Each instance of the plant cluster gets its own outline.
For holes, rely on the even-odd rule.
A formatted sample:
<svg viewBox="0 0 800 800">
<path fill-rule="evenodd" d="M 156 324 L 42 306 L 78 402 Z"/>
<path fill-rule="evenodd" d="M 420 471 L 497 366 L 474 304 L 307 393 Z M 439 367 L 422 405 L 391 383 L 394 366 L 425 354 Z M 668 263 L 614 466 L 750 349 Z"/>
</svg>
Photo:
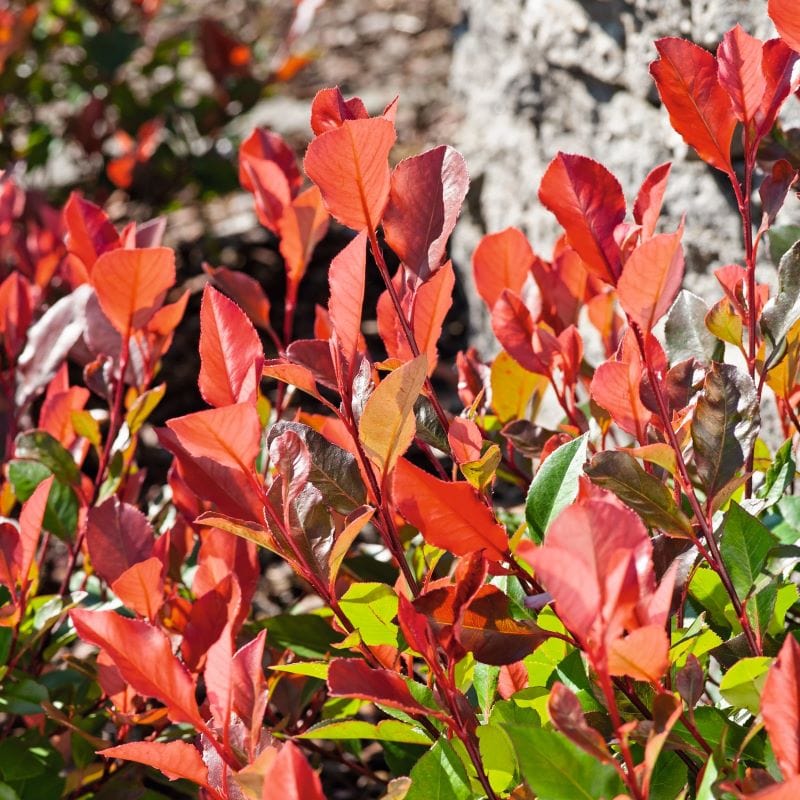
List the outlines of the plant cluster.
<svg viewBox="0 0 800 800">
<path fill-rule="evenodd" d="M 456 281 L 446 247 L 469 186 L 464 158 L 444 145 L 391 166 L 395 101 L 376 117 L 337 89 L 321 90 L 311 108 L 312 139 L 300 169 L 293 152 L 276 133 L 256 129 L 239 151 L 240 182 L 253 195 L 259 221 L 278 238 L 288 274 L 283 331 L 274 330 L 263 289 L 244 273 L 213 268 L 202 296 L 199 388 L 208 409 L 175 418 L 153 433 L 147 421 L 166 391 L 158 365 L 186 308 L 187 296 L 174 297 L 175 259 L 157 222 L 116 230 L 101 208 L 74 194 L 63 209 L 64 242 L 31 221 L 32 237 L 13 238 L 18 267 L 0 284 L 5 451 L 0 533 L 0 794 L 24 800 L 64 797 L 179 796 L 184 790 L 215 800 L 276 797 L 324 800 L 323 779 L 336 766 L 374 796 L 565 800 L 787 799 L 800 796 L 799 499 L 794 495 L 800 394 L 800 242 L 784 248 L 773 224 L 798 175 L 777 125 L 779 111 L 800 85 L 800 16 L 793 0 L 770 0 L 770 13 L 782 37 L 762 43 L 737 26 L 726 34 L 715 55 L 683 39 L 660 39 L 651 71 L 673 126 L 705 162 L 727 175 L 742 217 L 744 261 L 715 271 L 723 294 L 713 306 L 682 288 L 682 230 L 658 230 L 669 164 L 651 170 L 629 210 L 618 182 L 601 164 L 579 155 L 557 154 L 543 176 L 538 196 L 564 230 L 547 260 L 514 227 L 485 236 L 473 255 L 473 274 L 502 350 L 488 363 L 472 348 L 457 356 L 459 410 L 432 385 L 438 342 Z M 313 339 L 293 339 L 294 310 L 303 275 L 332 217 L 354 234 L 329 266 L 329 304 L 316 308 Z M 263 565 L 280 558 L 306 591 L 295 606 L 269 616 L 252 613 Z M 173 459 L 166 486 L 145 495 L 146 474 L 137 461 L 141 438 L 154 436 Z M 368 269 L 384 280 L 376 317 L 384 353 L 370 355 L 361 326 Z M 764 234 L 781 254 L 777 291 L 757 280 L 757 265 Z M 773 451 L 760 435 L 760 411 L 775 406 L 784 442 Z M 15 235 L 8 211 L 20 189 L 6 180 L 2 241 Z M 547 402 L 561 410 L 556 430 L 536 424 Z M 737 172 L 730 151 L 738 134 L 744 161 Z M 520 511 L 499 497 L 526 497 Z M 386 248 L 401 262 L 392 275 Z M 65 296 L 51 297 L 56 276 Z"/>
</svg>

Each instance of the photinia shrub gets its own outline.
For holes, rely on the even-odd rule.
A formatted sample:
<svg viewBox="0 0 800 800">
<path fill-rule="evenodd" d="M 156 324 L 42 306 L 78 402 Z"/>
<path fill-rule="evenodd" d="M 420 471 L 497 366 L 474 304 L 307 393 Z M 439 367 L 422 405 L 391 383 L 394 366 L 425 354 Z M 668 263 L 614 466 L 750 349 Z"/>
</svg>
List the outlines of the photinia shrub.
<svg viewBox="0 0 800 800">
<path fill-rule="evenodd" d="M 644 179 L 630 210 L 618 182 L 602 165 L 581 155 L 557 153 L 542 178 L 538 198 L 564 229 L 549 259 L 538 255 L 516 227 L 486 235 L 473 254 L 474 280 L 502 349 L 488 362 L 471 348 L 456 357 L 457 394 L 442 390 L 438 343 L 457 279 L 446 249 L 469 185 L 466 165 L 457 151 L 441 146 L 390 167 L 396 100 L 372 117 L 361 100 L 327 88 L 311 104 L 311 141 L 302 165 L 277 133 L 256 129 L 239 150 L 239 175 L 263 225 L 279 239 L 287 275 L 283 330 L 274 330 L 263 289 L 243 273 L 209 266 L 200 309 L 200 392 L 208 407 L 153 429 L 147 421 L 166 391 L 158 368 L 187 305 L 187 294 L 175 297 L 175 260 L 158 221 L 117 231 L 101 208 L 74 194 L 59 217 L 43 207 L 26 220 L 13 212 L 25 194 L 9 177 L 3 181 L 2 240 L 15 265 L 0 287 L 4 453 L 0 535 L 0 774 L 4 798 L 137 796 L 322 800 L 339 774 L 350 792 L 390 798 L 656 800 L 800 797 L 800 646 L 797 640 L 800 507 L 794 494 L 800 394 L 800 247 L 773 225 L 798 176 L 777 124 L 779 111 L 800 86 L 800 16 L 790 0 L 770 0 L 770 13 L 782 37 L 762 43 L 736 26 L 714 54 L 682 39 L 660 39 L 651 72 L 672 124 L 701 159 L 728 178 L 742 218 L 742 261 L 715 270 L 722 294 L 712 305 L 683 288 L 682 225 L 665 232 L 658 221 L 670 168 L 657 165 Z M 313 339 L 294 339 L 295 306 L 311 256 L 334 218 L 353 234 L 329 265 L 329 304 L 316 308 Z M 301 593 L 266 612 L 257 595 L 264 567 L 277 563 L 293 572 Z M 172 461 L 165 487 L 151 487 L 139 460 L 143 441 L 155 439 Z M 368 348 L 363 321 L 368 274 L 375 268 L 384 285 L 376 310 L 380 348 Z M 758 281 L 759 253 L 765 236 L 780 258 L 778 287 Z M 762 436 L 761 415 L 775 417 L 778 436 Z M 741 137 L 741 165 L 731 156 L 735 137 Z"/>
</svg>

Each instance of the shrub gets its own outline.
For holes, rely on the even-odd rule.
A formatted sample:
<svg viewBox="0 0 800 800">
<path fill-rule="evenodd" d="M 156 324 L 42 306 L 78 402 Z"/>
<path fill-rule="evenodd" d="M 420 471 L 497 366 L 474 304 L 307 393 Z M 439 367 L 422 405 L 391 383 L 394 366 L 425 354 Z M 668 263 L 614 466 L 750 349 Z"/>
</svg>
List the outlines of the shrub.
<svg viewBox="0 0 800 800">
<path fill-rule="evenodd" d="M 65 241 L 20 264 L 1 286 L 7 455 L 2 495 L 2 728 L 0 768 L 7 797 L 117 797 L 137 782 L 153 796 L 176 796 L 141 765 L 214 798 L 319 798 L 337 763 L 351 785 L 392 798 L 788 798 L 800 791 L 800 648 L 797 643 L 799 510 L 794 493 L 800 322 L 800 242 L 781 255 L 777 292 L 757 280 L 758 252 L 798 174 L 789 160 L 761 161 L 759 226 L 753 194 L 762 146 L 796 85 L 800 30 L 791 0 L 772 0 L 769 8 L 783 38 L 760 43 L 738 27 L 727 33 L 716 55 L 679 39 L 661 39 L 651 71 L 673 126 L 704 161 L 729 177 L 743 221 L 744 263 L 716 270 L 723 296 L 712 306 L 683 289 L 682 231 L 658 231 L 669 164 L 648 173 L 629 213 L 618 182 L 602 165 L 578 155 L 556 154 L 541 182 L 539 197 L 565 230 L 548 261 L 534 253 L 521 230 L 486 235 L 473 256 L 474 277 L 502 350 L 488 363 L 472 349 L 457 356 L 459 411 L 434 385 L 439 337 L 456 278 L 445 251 L 468 186 L 466 164 L 452 148 L 438 147 L 389 167 L 395 104 L 371 117 L 360 100 L 325 89 L 313 101 L 304 180 L 291 149 L 273 132 L 256 130 L 239 151 L 240 181 L 253 194 L 260 221 L 278 237 L 288 273 L 284 331 L 274 331 L 261 287 L 242 273 L 214 269 L 202 297 L 199 388 L 209 408 L 173 419 L 155 435 L 173 459 L 166 487 L 148 495 L 137 455 L 149 416 L 165 392 L 158 367 L 188 300 L 171 296 L 176 265 L 155 224 L 115 230 L 101 209 L 74 195 L 63 210 Z M 329 215 L 355 233 L 330 265 L 328 308 L 317 307 L 313 340 L 293 340 L 293 310 L 311 254 L 328 229 Z M 272 615 L 252 612 L 263 564 L 287 563 L 303 588 L 297 603 Z M 374 264 L 386 287 L 376 306 L 383 360 L 371 357 L 361 329 L 366 277 Z M 760 437 L 760 409 L 775 405 L 784 441 L 773 451 Z M 730 148 L 738 130 L 742 136 L 743 174 L 735 171 Z M 553 431 L 536 423 L 548 402 L 561 418 Z M 583 355 L 585 336 L 605 355 L 598 365 Z M 55 276 L 71 291 L 55 302 L 47 295 Z M 401 265 L 392 276 L 378 232 Z M 7 210 L 19 190 L 6 182 Z M 259 328 L 276 352 L 267 359 Z"/>
</svg>

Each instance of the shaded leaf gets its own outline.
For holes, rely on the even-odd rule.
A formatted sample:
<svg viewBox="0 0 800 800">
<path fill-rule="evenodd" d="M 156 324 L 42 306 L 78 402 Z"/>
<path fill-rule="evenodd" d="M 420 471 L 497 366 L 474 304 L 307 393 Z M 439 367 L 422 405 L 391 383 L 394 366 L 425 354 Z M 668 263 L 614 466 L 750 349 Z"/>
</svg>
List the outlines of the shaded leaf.
<svg viewBox="0 0 800 800">
<path fill-rule="evenodd" d="M 731 580 L 739 598 L 743 599 L 749 595 L 766 562 L 768 554 L 777 541 L 764 524 L 735 502 L 732 502 L 723 519 L 720 549 L 723 561 L 730 575 Z"/>
<path fill-rule="evenodd" d="M 707 329 L 705 322 L 709 309 L 704 300 L 691 292 L 684 289 L 678 295 L 668 313 L 665 329 L 666 347 L 671 363 L 677 363 L 693 357 L 702 363 L 709 363 L 717 344 L 715 336 Z"/>
</svg>

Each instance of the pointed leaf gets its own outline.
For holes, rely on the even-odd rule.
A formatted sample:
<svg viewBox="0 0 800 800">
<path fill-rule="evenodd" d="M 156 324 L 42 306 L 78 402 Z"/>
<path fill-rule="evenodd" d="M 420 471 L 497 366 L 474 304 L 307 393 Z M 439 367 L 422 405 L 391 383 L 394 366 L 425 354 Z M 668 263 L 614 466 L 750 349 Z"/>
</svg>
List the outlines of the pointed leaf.
<svg viewBox="0 0 800 800">
<path fill-rule="evenodd" d="M 691 431 L 697 472 L 708 496 L 712 497 L 735 476 L 744 463 L 759 429 L 760 419 L 755 387 L 748 375 L 732 365 L 713 363 L 706 376 L 703 393 L 699 396 L 691 424 Z"/>
<path fill-rule="evenodd" d="M 524 233 L 517 228 L 509 227 L 497 233 L 488 234 L 483 237 L 473 253 L 472 262 L 473 275 L 478 293 L 491 311 L 504 289 L 509 289 L 516 294 L 520 293 L 531 271 L 535 256 L 528 240 Z"/>
<path fill-rule="evenodd" d="M 548 703 L 548 710 L 554 726 L 575 744 L 598 760 L 604 762 L 610 762 L 612 757 L 604 739 L 598 731 L 588 725 L 586 721 L 583 709 L 578 698 L 573 691 L 560 682 L 556 682 L 551 688 Z"/>
<path fill-rule="evenodd" d="M 164 582 L 163 578 L 164 566 L 160 559 L 156 557 L 151 557 L 134 564 L 124 571 L 111 585 L 112 590 L 120 599 L 125 606 L 139 615 L 155 623 L 157 613 L 164 602 Z"/>
<path fill-rule="evenodd" d="M 749 595 L 766 562 L 769 551 L 777 544 L 777 540 L 763 523 L 749 513 L 733 500 L 723 519 L 720 549 L 723 561 L 730 575 L 731 580 L 739 598 L 744 599 Z"/>
<path fill-rule="evenodd" d="M 374 230 L 380 221 L 388 200 L 390 185 L 390 175 L 388 156 L 396 138 L 393 124 L 384 118 L 345 120 L 340 127 L 328 131 L 319 136 L 309 145 L 304 162 L 305 170 L 309 177 L 319 188 L 329 212 L 343 224 L 356 230 Z"/>
<path fill-rule="evenodd" d="M 718 81 L 716 58 L 706 50 L 686 40 L 675 38 L 663 38 L 654 43 L 660 58 L 650 64 L 650 70 L 674 128 L 704 161 L 725 172 L 732 173 L 730 150 L 736 120 L 729 97 Z"/>
<path fill-rule="evenodd" d="M 668 314 L 665 329 L 667 350 L 671 363 L 677 363 L 693 357 L 703 364 L 710 362 L 717 343 L 715 337 L 707 328 L 705 322 L 709 309 L 705 300 L 685 289 L 679 293 Z"/>
<path fill-rule="evenodd" d="M 790 330 L 800 318 L 800 241 L 797 241 L 782 257 L 779 264 L 779 285 L 778 294 L 767 302 L 763 310 L 760 322 L 762 330 L 769 339 L 773 349 L 778 349 L 782 344 Z"/>
<path fill-rule="evenodd" d="M 65 242 L 68 252 L 79 261 L 87 280 L 99 256 L 108 251 L 120 247 L 120 238 L 115 228 L 104 211 L 99 207 L 85 199 L 78 192 L 72 192 L 63 210 L 64 224 L 66 229 Z"/>
<path fill-rule="evenodd" d="M 654 476 L 646 472 L 632 456 L 626 453 L 617 451 L 605 451 L 595 455 L 585 471 L 594 483 L 614 493 L 638 514 L 648 526 L 661 529 L 668 533 L 681 536 L 692 536 L 693 532 L 690 520 L 686 516 L 678 507 L 668 487 Z"/>
<path fill-rule="evenodd" d="M 579 478 L 582 473 L 588 450 L 588 433 L 558 447 L 539 467 L 529 489 L 526 504 L 526 519 L 531 537 L 536 541 L 541 542 L 550 524 L 564 508 L 573 502 L 578 492 Z"/>
<path fill-rule="evenodd" d="M 452 745 L 446 739 L 439 739 L 432 748 L 419 759 L 410 772 L 411 785 L 403 800 L 470 800 L 475 796 L 470 787 L 469 780 L 465 767 Z"/>
<path fill-rule="evenodd" d="M 488 560 L 501 561 L 509 545 L 505 530 L 498 524 L 490 510 L 469 483 L 442 481 L 402 459 L 398 462 L 393 476 L 391 493 L 397 508 L 404 517 L 421 532 L 424 539 L 432 545 L 446 549 L 459 556 L 482 551 Z"/>
<path fill-rule="evenodd" d="M 197 749 L 186 741 L 175 740 L 167 742 L 131 742 L 98 751 L 98 755 L 140 763 L 159 769 L 169 780 L 186 779 L 201 787 L 211 788 L 208 779 L 208 769 Z"/>
<path fill-rule="evenodd" d="M 576 250 L 593 274 L 610 284 L 615 284 L 620 274 L 620 249 L 614 237 L 615 228 L 624 220 L 626 209 L 625 200 L 619 182 L 603 165 L 584 156 L 559 153 L 549 165 L 542 179 L 539 191 L 539 199 L 556 217 L 565 231 L 570 245 Z"/>
<path fill-rule="evenodd" d="M 311 187 L 296 197 L 290 204 L 285 207 L 282 215 L 278 222 L 278 230 L 280 238 L 280 251 L 285 261 L 287 277 L 287 296 L 291 299 L 296 298 L 298 287 L 311 260 L 314 250 L 327 233 L 330 218 L 322 202 L 322 197 L 317 187 Z"/>
<path fill-rule="evenodd" d="M 210 276 L 217 287 L 238 304 L 247 315 L 253 324 L 262 329 L 267 329 L 270 325 L 270 303 L 260 283 L 246 273 L 222 267 L 215 268 L 205 263 L 202 268 Z"/>
<path fill-rule="evenodd" d="M 200 310 L 200 340 L 199 347 L 201 362 L 198 384 L 204 400 L 210 405 L 218 407 L 241 403 L 256 403 L 264 358 L 263 350 L 259 337 L 247 316 L 237 305 L 211 286 L 206 284 Z"/>
<path fill-rule="evenodd" d="M 411 325 L 419 351 L 427 356 L 428 364 L 428 375 L 432 374 L 438 362 L 438 344 L 446 316 L 452 304 L 452 297 L 455 284 L 455 274 L 451 262 L 449 261 L 417 288 L 414 298 Z M 408 358 L 412 357 L 409 351 Z"/>
<path fill-rule="evenodd" d="M 165 704 L 170 718 L 174 722 L 185 722 L 201 729 L 205 726 L 196 703 L 194 682 L 190 674 L 174 655 L 169 639 L 161 630 L 141 621 L 125 618 L 112 611 L 89 611 L 82 608 L 71 611 L 70 616 L 78 634 L 81 638 L 103 649 L 112 660 L 122 676 L 138 694 L 154 698 Z"/>
<path fill-rule="evenodd" d="M 99 257 L 92 270 L 91 281 L 103 311 L 116 330 L 124 336 L 129 336 L 132 331 L 142 328 L 162 304 L 166 291 L 175 284 L 175 254 L 170 248 L 118 249 L 107 252 Z"/>
<path fill-rule="evenodd" d="M 623 309 L 646 335 L 669 309 L 681 286 L 684 270 L 684 258 L 681 242 L 682 228 L 675 233 L 657 235 L 637 247 L 625 262 L 618 286 L 618 298 Z"/>
<path fill-rule="evenodd" d="M 800 774 L 800 645 L 791 633 L 785 639 L 778 656 L 769 671 L 761 697 L 761 711 L 766 729 L 778 764 L 785 780 Z"/>
<path fill-rule="evenodd" d="M 760 40 L 747 34 L 739 24 L 725 34 L 717 52 L 719 82 L 729 95 L 734 112 L 739 120 L 747 125 L 753 120 L 759 109 L 766 90 L 766 82 L 762 68 L 763 46 Z"/>
<path fill-rule="evenodd" d="M 635 222 L 642 226 L 642 240 L 645 241 L 653 237 L 660 214 L 671 166 L 671 162 L 667 162 L 656 167 L 648 174 L 639 190 L 634 204 L 633 213 Z"/>
<path fill-rule="evenodd" d="M 393 469 L 398 460 L 412 443 L 416 429 L 416 421 L 414 415 L 414 405 L 422 389 L 427 373 L 427 357 L 422 354 L 413 360 L 399 367 L 382 380 L 365 404 L 359 424 L 359 438 L 367 455 L 381 476 L 387 476 Z"/>
<path fill-rule="evenodd" d="M 425 280 L 438 269 L 445 254 L 447 241 L 454 227 L 467 191 L 469 180 L 465 161 L 458 152 L 447 146 L 441 146 L 400 162 L 392 173 L 389 202 L 384 215 L 383 226 L 387 243 L 409 270 L 421 280 Z"/>
<path fill-rule="evenodd" d="M 656 625 L 648 625 L 634 630 L 626 636 L 613 642 L 608 657 L 608 667 L 611 674 L 619 676 L 626 675 L 636 680 L 647 681 L 657 681 L 662 677 L 669 664 L 669 642 L 663 627 Z"/>
</svg>

